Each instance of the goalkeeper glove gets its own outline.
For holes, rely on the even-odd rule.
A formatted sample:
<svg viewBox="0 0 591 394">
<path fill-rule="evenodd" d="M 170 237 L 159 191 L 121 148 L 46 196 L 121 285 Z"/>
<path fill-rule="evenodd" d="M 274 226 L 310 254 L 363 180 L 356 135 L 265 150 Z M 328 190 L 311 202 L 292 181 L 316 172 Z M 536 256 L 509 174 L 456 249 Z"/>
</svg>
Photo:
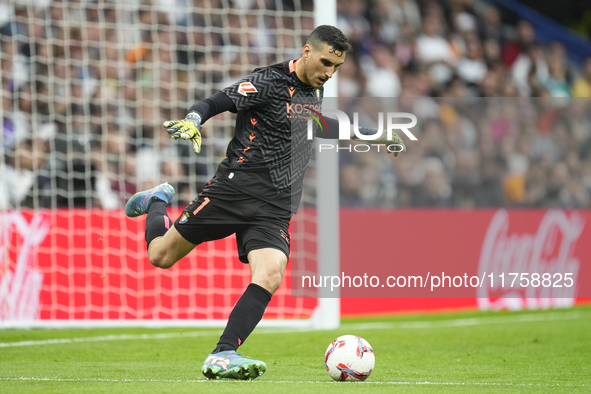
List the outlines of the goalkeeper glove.
<svg viewBox="0 0 591 394">
<path fill-rule="evenodd" d="M 392 139 L 387 138 L 388 134 L 385 129 L 380 136 L 376 139 L 368 140 L 363 140 L 355 136 L 351 139 L 359 141 L 363 141 L 370 144 L 382 145 L 386 145 L 388 153 L 392 153 L 396 158 L 401 152 L 406 152 L 406 148 L 404 142 L 396 133 L 392 131 Z M 371 129 L 364 127 L 359 127 L 360 133 L 364 135 L 375 135 L 378 129 Z"/>
<path fill-rule="evenodd" d="M 201 150 L 201 135 L 200 131 L 201 123 L 201 116 L 195 112 L 191 112 L 182 120 L 173 120 L 164 122 L 163 126 L 167 129 L 167 131 L 171 136 L 175 140 L 179 138 L 186 140 L 191 140 L 193 145 L 193 151 L 197 154 L 199 154 Z"/>
</svg>

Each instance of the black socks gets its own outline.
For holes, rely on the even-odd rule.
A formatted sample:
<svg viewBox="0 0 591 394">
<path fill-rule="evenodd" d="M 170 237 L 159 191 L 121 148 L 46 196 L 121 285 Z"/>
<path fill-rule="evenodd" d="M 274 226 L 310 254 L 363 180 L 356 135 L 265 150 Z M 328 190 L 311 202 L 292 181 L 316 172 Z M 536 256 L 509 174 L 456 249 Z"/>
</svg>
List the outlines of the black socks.
<svg viewBox="0 0 591 394">
<path fill-rule="evenodd" d="M 164 235 L 173 224 L 167 214 L 166 208 L 167 204 L 166 202 L 156 197 L 152 197 L 152 201 L 150 203 L 146 220 L 145 233 L 145 237 L 148 248 L 151 241 L 156 238 Z"/>
<path fill-rule="evenodd" d="M 255 328 L 263 316 L 266 308 L 272 297 L 271 293 L 257 284 L 251 283 L 247 288 L 232 310 L 226 327 L 215 349 L 212 353 L 216 353 L 227 350 L 236 350 L 246 339 Z"/>
<path fill-rule="evenodd" d="M 226 327 L 215 349 L 212 353 L 229 350 L 235 350 L 242 344 L 255 328 L 263 317 L 266 308 L 272 297 L 271 293 L 257 284 L 251 283 L 242 295 L 234 307 L 231 313 Z M 151 241 L 158 237 L 163 236 L 173 224 L 167 214 L 166 207 L 168 203 L 154 196 L 149 207 L 146 222 L 145 237 L 148 248 Z"/>
</svg>

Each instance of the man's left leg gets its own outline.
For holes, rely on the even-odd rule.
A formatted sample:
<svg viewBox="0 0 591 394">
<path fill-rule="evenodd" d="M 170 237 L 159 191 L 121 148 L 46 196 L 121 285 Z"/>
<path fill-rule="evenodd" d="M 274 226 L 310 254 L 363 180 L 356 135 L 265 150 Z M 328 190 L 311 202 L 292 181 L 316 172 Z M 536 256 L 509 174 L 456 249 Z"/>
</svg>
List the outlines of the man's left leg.
<svg viewBox="0 0 591 394">
<path fill-rule="evenodd" d="M 213 379 L 225 378 L 238 379 L 253 379 L 263 374 L 267 370 L 264 362 L 243 357 L 236 353 L 236 349 L 242 344 L 259 323 L 272 296 L 281 284 L 287 263 L 287 257 L 284 252 L 274 248 L 264 248 L 250 251 L 247 255 L 251 271 L 251 282 L 232 310 L 226 327 L 215 349 L 205 362 L 202 368 L 202 373 L 207 377 Z"/>
</svg>

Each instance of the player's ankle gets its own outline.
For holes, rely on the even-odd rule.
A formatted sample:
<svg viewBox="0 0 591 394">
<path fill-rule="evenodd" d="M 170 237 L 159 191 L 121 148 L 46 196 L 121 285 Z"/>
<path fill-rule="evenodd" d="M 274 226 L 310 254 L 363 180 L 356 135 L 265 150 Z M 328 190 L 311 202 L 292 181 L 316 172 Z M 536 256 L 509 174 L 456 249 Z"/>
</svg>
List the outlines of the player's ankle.
<svg viewBox="0 0 591 394">
<path fill-rule="evenodd" d="M 169 204 L 165 201 L 161 199 L 156 196 L 152 196 L 148 203 L 148 204 L 146 207 L 146 212 L 148 212 L 151 206 L 155 204 L 163 203 L 165 207 Z"/>
<path fill-rule="evenodd" d="M 235 351 L 236 349 L 235 347 L 229 344 L 218 344 L 212 354 L 214 354 L 225 351 L 229 351 L 230 350 Z"/>
</svg>

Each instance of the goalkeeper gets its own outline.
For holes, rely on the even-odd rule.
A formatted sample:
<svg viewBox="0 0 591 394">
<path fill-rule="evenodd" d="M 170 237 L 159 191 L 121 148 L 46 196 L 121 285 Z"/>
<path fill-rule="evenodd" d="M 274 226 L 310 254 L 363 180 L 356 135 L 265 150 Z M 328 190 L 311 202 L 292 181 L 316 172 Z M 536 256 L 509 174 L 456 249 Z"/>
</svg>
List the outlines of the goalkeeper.
<svg viewBox="0 0 591 394">
<path fill-rule="evenodd" d="M 150 262 L 158 268 L 170 268 L 199 244 L 236 234 L 239 261 L 250 265 L 251 282 L 233 308 L 226 327 L 217 344 L 202 366 L 202 373 L 208 378 L 253 379 L 263 374 L 267 368 L 264 362 L 244 357 L 235 352 L 259 323 L 272 296 L 281 284 L 290 252 L 289 226 L 292 214 L 299 203 L 304 171 L 312 151 L 312 141 L 305 138 L 297 141 L 295 151 L 292 142 L 292 120 L 289 114 L 290 104 L 294 99 L 307 100 L 321 109 L 324 85 L 343 63 L 350 46 L 342 32 L 333 26 L 322 25 L 316 28 L 310 35 L 303 49 L 301 58 L 257 69 L 240 81 L 193 105 L 184 120 L 165 121 L 164 126 L 173 139 L 191 140 L 195 154 L 201 151 L 201 127 L 209 118 L 225 111 L 237 113 L 235 135 L 229 143 L 225 158 L 210 181 L 173 224 L 167 214 L 166 207 L 175 193 L 173 187 L 166 183 L 136 194 L 126 203 L 125 212 L 131 217 L 147 214 L 145 234 Z M 319 137 L 338 138 L 338 124 L 336 120 L 327 119 L 328 130 L 314 130 Z M 397 135 L 387 144 L 397 144 L 396 152 L 405 150 L 401 139 Z M 297 160 L 292 160 L 295 154 L 299 155 Z"/>
</svg>

